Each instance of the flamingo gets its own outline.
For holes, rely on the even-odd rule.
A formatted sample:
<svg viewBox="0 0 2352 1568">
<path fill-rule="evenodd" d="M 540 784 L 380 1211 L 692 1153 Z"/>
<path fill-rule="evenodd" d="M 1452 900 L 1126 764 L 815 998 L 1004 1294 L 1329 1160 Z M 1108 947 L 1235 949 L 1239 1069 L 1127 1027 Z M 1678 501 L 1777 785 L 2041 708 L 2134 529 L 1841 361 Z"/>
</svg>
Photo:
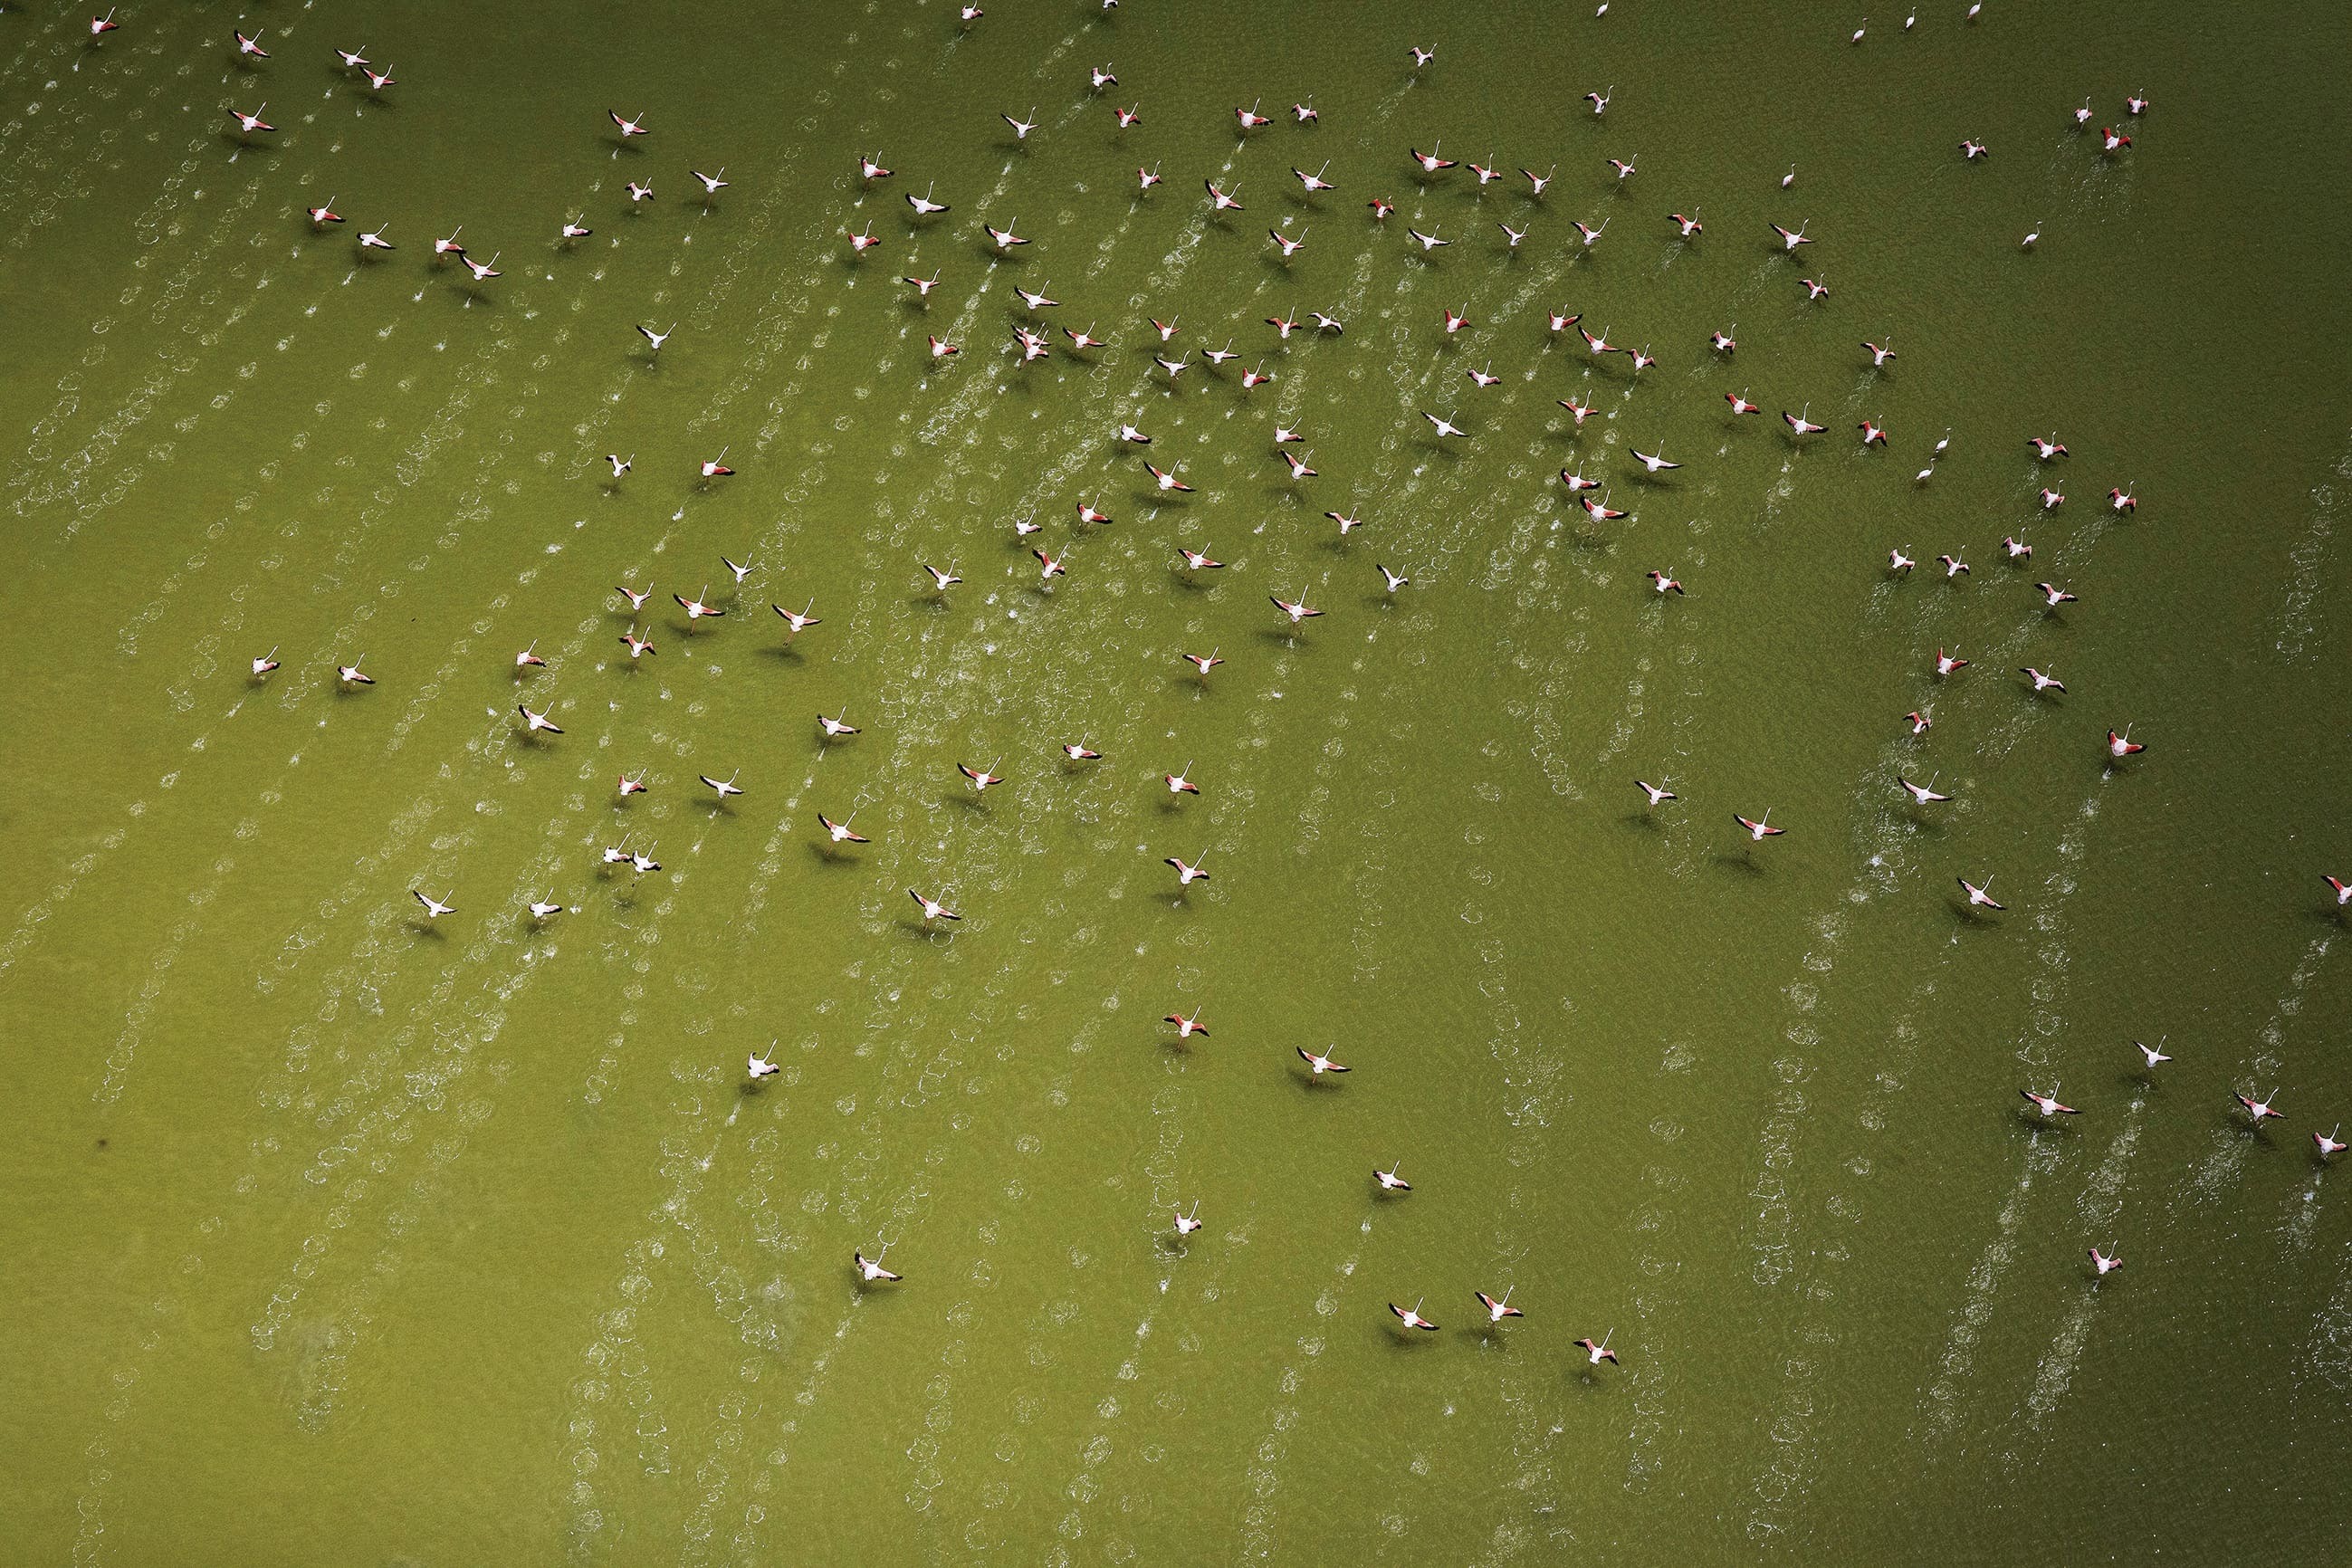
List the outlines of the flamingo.
<svg viewBox="0 0 2352 1568">
<path fill-rule="evenodd" d="M 2258 1128 L 2263 1121 L 2269 1119 L 2282 1119 L 2284 1113 L 2273 1108 L 2277 1093 L 2275 1088 L 2270 1094 L 2259 1100 L 2242 1093 L 2234 1093 L 2234 1097 L 2249 1114 L 2253 1127 Z"/>
<path fill-rule="evenodd" d="M 1490 1326 L 1498 1325 L 1506 1319 L 1525 1316 L 1521 1310 L 1507 1305 L 1511 1291 L 1507 1289 L 1501 1299 L 1494 1297 L 1482 1290 L 1475 1290 L 1474 1294 L 1488 1314 Z"/>
<path fill-rule="evenodd" d="M 931 899 L 910 888 L 907 891 L 921 909 L 923 921 L 929 922 L 942 919 L 950 921 L 961 921 L 961 917 L 940 901 Z"/>
<path fill-rule="evenodd" d="M 1419 1310 L 1423 1300 L 1417 1300 L 1413 1309 L 1402 1308 L 1393 1303 L 1388 1303 L 1388 1310 L 1408 1328 L 1426 1331 L 1436 1331 L 1439 1328 L 1438 1324 L 1422 1316 Z"/>
</svg>

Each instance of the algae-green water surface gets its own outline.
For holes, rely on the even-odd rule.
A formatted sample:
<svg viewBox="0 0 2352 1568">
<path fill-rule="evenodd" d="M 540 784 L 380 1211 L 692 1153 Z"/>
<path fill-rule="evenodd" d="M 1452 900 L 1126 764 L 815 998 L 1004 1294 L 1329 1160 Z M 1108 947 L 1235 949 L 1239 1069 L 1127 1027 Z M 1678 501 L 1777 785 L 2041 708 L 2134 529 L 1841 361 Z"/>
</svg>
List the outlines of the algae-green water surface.
<svg viewBox="0 0 2352 1568">
<path fill-rule="evenodd" d="M 0 507 L 14 603 L 0 625 L 0 1560 L 19 1563 L 2303 1562 L 2351 1516 L 2352 1197 L 2311 1138 L 2352 1113 L 2352 954 L 2323 874 L 2349 877 L 2345 212 L 2347 15 L 2319 6 L 1937 5 L 1916 20 L 1808 5 L 1036 3 L 522 6 L 131 1 L 95 40 L 83 6 L 0 13 Z M 1475 1289 L 1525 1310 L 1490 1332 Z M 2043 1126 L 2021 1088 L 2078 1108 Z M 854 1251 L 905 1277 L 861 1289 Z"/>
</svg>

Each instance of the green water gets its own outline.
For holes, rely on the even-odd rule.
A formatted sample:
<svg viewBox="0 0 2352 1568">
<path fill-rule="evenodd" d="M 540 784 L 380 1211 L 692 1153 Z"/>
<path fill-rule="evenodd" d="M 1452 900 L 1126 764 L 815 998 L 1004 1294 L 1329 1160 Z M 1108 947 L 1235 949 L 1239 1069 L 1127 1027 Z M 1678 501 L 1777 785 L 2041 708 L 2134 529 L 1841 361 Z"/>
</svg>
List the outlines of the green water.
<svg viewBox="0 0 2352 1568">
<path fill-rule="evenodd" d="M 2347 944 L 2320 874 L 2348 875 L 2346 483 L 2344 14 L 2322 7 L 1938 6 L 1906 35 L 1897 15 L 1709 4 L 1486 7 L 997 3 L 967 32 L 948 5 L 486 7 L 128 4 L 97 48 L 72 8 L 0 15 L 0 498 L 16 603 L 0 628 L 8 878 L 0 901 L 2 1559 L 14 1563 L 2306 1562 L 2352 1522 L 2352 1216 L 2309 1138 L 2352 1111 Z M 1547 195 L 1407 165 L 1437 137 L 1448 156 L 1559 171 Z M 1551 308 L 1660 357 L 1641 374 L 1545 333 Z M 1049 359 L 1013 363 L 1014 281 L 1055 295 Z M 1113 433 L 1131 420 L 1196 491 L 1164 499 Z M 2152 100 L 2113 161 L 2069 117 Z M 475 288 L 429 244 L 456 226 L 506 274 Z M 1604 476 L 1621 521 L 1588 522 L 1555 472 Z M 363 45 L 398 80 L 374 100 L 329 52 Z M 1146 317 L 1175 318 L 1192 369 L 1158 374 Z M 2056 1084 L 2081 1116 L 2040 1130 L 2016 1091 Z M 2252 1136 L 2231 1094 L 2276 1089 L 2286 1117 Z M 635 665 L 615 584 L 655 587 Z M 1288 479 L 1273 425 L 1302 426 L 1316 479 Z M 266 102 L 278 132 L 241 145 L 221 106 Z M 860 1291 L 849 1258 L 884 1246 L 902 1283 Z M 871 846 L 827 854 L 815 816 L 851 814 Z M 1264 328 L 1296 307 L 1341 317 L 1343 337 Z M 668 599 L 709 584 L 726 617 L 688 624 Z M 1788 836 L 1750 847 L 1729 818 L 1769 810 Z M 1887 549 L 1974 567 L 1889 578 Z M 2148 752 L 2110 770 L 2101 738 L 2128 723 Z M 1203 178 L 1236 181 L 1244 213 L 1210 219 Z M 259 25 L 271 59 L 238 68 L 228 35 Z M 605 110 L 645 114 L 653 134 L 619 150 Z M 1800 447 L 1773 416 L 1802 406 L 1827 432 Z M 1527 1310 L 1486 1336 L 1474 1289 Z M 1958 876 L 2010 906 L 1965 919 Z M 965 917 L 924 930 L 909 886 Z M 1269 594 L 1327 612 L 1293 636 Z M 625 836 L 660 872 L 600 866 Z M 769 603 L 823 617 L 789 643 Z M 1356 1070 L 1312 1084 L 1301 1045 Z M 1898 772 L 1956 797 L 1914 810 Z M 1034 240 L 999 261 L 982 221 Z M 525 742 L 518 701 L 566 731 Z"/>
</svg>

